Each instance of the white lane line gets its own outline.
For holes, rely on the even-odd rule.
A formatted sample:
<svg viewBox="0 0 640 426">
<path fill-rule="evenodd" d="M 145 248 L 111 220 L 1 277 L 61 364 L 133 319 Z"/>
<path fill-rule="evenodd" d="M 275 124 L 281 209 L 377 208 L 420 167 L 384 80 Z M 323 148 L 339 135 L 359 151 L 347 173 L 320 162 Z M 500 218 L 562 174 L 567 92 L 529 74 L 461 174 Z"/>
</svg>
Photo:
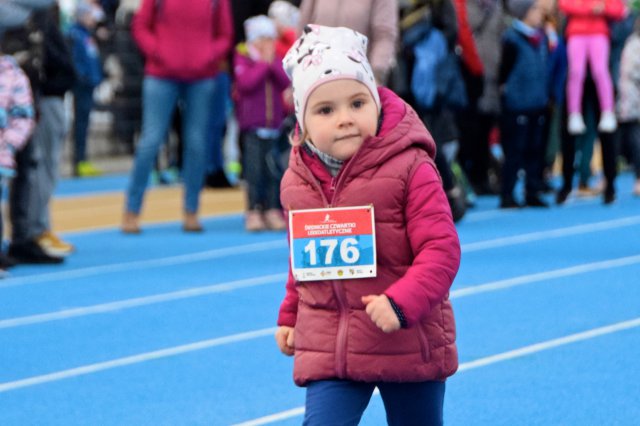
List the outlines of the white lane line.
<svg viewBox="0 0 640 426">
<path fill-rule="evenodd" d="M 4 329 L 72 318 L 77 317 L 124 310 L 154 304 L 169 302 L 178 300 L 231 291 L 239 289 L 274 283 L 284 283 L 287 278 L 287 273 L 276 274 L 252 278 L 233 281 L 201 287 L 197 287 L 178 291 L 100 304 L 46 313 L 0 320 L 0 329 Z"/>
<path fill-rule="evenodd" d="M 93 276 L 102 274 L 156 267 L 170 266 L 178 264 L 183 264 L 238 254 L 282 248 L 287 246 L 286 238 L 265 242 L 212 250 L 163 258 L 83 268 L 79 269 L 4 279 L 0 283 L 0 289 L 8 287 L 45 282 L 55 280 L 65 280 Z M 550 230 L 494 239 L 472 243 L 462 244 L 463 253 L 472 252 L 554 238 L 600 231 L 640 224 L 640 216 L 632 216 L 626 218 Z"/>
<path fill-rule="evenodd" d="M 277 240 L 217 249 L 156 259 L 147 260 L 96 266 L 71 270 L 21 277 L 9 278 L 5 279 L 0 282 L 0 289 L 3 288 L 45 282 L 55 280 L 65 280 L 118 272 L 128 271 L 149 268 L 153 268 L 171 266 L 190 263 L 228 256 L 253 252 L 269 250 L 288 247 L 285 239 Z"/>
<path fill-rule="evenodd" d="M 640 255 L 638 255 L 584 264 L 532 274 L 524 275 L 507 279 L 467 287 L 451 291 L 451 298 L 459 298 L 513 287 L 526 284 L 558 278 L 615 268 L 627 266 L 640 263 Z"/>
<path fill-rule="evenodd" d="M 160 350 L 135 355 L 60 371 L 10 382 L 0 383 L 0 393 L 6 392 L 18 389 L 66 379 L 95 373 L 107 370 L 126 366 L 163 358 L 171 357 L 187 353 L 224 345 L 246 341 L 273 335 L 277 327 L 269 328 L 226 336 Z"/>
<path fill-rule="evenodd" d="M 152 304 L 171 302 L 176 300 L 195 297 L 272 283 L 283 282 L 287 279 L 287 273 L 280 273 L 271 275 L 240 280 L 155 295 L 69 309 L 46 313 L 0 320 L 0 329 L 4 329 L 77 317 L 124 310 Z M 640 263 L 640 255 L 583 264 L 565 268 L 525 275 L 471 286 L 451 291 L 450 297 L 453 299 L 500 290 L 532 283 L 609 269 L 627 266 Z"/>
<path fill-rule="evenodd" d="M 486 357 L 460 364 L 458 369 L 458 373 L 494 364 L 501 362 L 523 357 L 562 346 L 638 327 L 640 326 L 640 317 L 634 319 L 613 324 L 558 338 L 549 340 L 517 349 Z M 232 426 L 256 426 L 268 424 L 300 416 L 304 414 L 304 407 L 299 407 L 288 410 L 240 423 L 235 424 Z"/>
<path fill-rule="evenodd" d="M 567 227 L 546 231 L 540 231 L 512 236 L 471 243 L 463 244 L 462 249 L 463 253 L 478 251 L 483 250 L 550 239 L 601 231 L 617 228 L 631 226 L 640 224 L 640 216 L 633 216 L 625 218 Z"/>
</svg>

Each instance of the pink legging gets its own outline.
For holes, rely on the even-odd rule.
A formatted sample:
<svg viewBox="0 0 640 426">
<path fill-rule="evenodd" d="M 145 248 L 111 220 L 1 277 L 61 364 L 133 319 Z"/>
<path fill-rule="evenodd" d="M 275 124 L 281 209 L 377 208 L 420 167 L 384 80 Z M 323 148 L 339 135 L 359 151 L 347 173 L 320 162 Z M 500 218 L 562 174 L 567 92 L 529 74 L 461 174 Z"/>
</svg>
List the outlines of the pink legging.
<svg viewBox="0 0 640 426">
<path fill-rule="evenodd" d="M 601 111 L 613 111 L 613 89 L 612 82 L 608 67 L 610 47 L 608 36 L 601 34 L 595 35 L 573 35 L 569 37 L 567 47 L 569 70 L 567 86 L 568 108 L 568 113 L 580 113 L 582 109 L 581 105 L 586 71 L 587 59 L 589 62 L 592 76 L 596 86 Z"/>
</svg>

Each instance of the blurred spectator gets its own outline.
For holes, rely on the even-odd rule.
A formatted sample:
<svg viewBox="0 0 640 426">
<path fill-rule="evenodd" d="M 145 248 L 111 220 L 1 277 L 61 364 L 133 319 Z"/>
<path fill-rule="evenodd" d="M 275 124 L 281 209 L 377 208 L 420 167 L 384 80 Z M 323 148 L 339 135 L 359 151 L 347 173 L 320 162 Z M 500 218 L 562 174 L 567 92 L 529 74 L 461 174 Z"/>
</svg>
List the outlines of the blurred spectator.
<svg viewBox="0 0 640 426">
<path fill-rule="evenodd" d="M 596 85 L 601 113 L 597 129 L 601 132 L 612 133 L 617 127 L 614 110 L 614 95 L 611 77 L 609 70 L 610 34 L 608 21 L 622 19 L 624 12 L 624 5 L 621 0 L 560 0 L 559 8 L 568 17 L 568 24 L 566 30 L 569 71 L 567 86 L 567 103 L 569 114 L 567 126 L 569 133 L 576 135 L 584 133 L 586 129 L 581 107 L 587 63 L 589 63 L 593 78 Z"/>
<path fill-rule="evenodd" d="M 246 230 L 254 232 L 267 229 L 282 230 L 286 228 L 279 202 L 279 181 L 269 169 L 267 158 L 275 148 L 281 137 L 280 127 L 286 114 L 282 93 L 291 84 L 282 66 L 282 57 L 277 55 L 275 42 L 277 35 L 275 24 L 267 16 L 261 15 L 247 19 L 245 23 L 246 44 L 239 46 L 235 56 L 234 67 L 237 95 L 236 111 L 241 134 L 240 138 L 243 150 L 243 164 L 244 176 L 247 182 L 247 211 L 245 219 Z"/>
<path fill-rule="evenodd" d="M 455 222 L 464 216 L 466 208 L 465 194 L 461 186 L 456 184 L 450 163 L 454 158 L 447 159 L 445 152 L 452 152 L 451 157 L 455 157 L 458 141 L 458 130 L 455 118 L 456 110 L 465 106 L 468 101 L 461 69 L 461 60 L 456 52 L 457 40 L 457 19 L 453 3 L 449 0 L 418 0 L 404 3 L 401 13 L 400 27 L 402 36 L 401 52 L 398 58 L 399 69 L 406 69 L 406 75 L 403 79 L 409 81 L 411 90 L 402 95 L 405 100 L 414 107 L 436 142 L 437 148 L 435 162 L 442 179 L 444 189 L 447 195 Z"/>
<path fill-rule="evenodd" d="M 274 21 L 277 30 L 276 47 L 276 54 L 280 57 L 284 58 L 289 49 L 294 43 L 297 37 L 297 29 L 300 16 L 299 9 L 288 1 L 282 0 L 274 0 L 269 7 L 268 16 Z"/>
<path fill-rule="evenodd" d="M 204 183 L 208 124 L 211 114 L 212 97 L 215 90 L 215 78 L 232 45 L 233 39 L 232 19 L 229 0 L 196 0 L 186 3 L 180 0 L 144 0 L 133 20 L 132 27 L 134 37 L 146 60 L 143 87 L 143 116 L 142 131 L 131 174 L 122 226 L 122 231 L 126 233 L 140 233 L 139 217 L 149 177 L 158 152 L 166 137 L 176 106 L 180 100 L 183 104 L 182 128 L 184 151 L 184 157 L 182 170 L 185 190 L 183 231 L 200 233 L 203 229 L 198 218 L 199 196 Z"/>
<path fill-rule="evenodd" d="M 42 79 L 34 90 L 37 90 L 36 103 L 38 119 L 31 143 L 36 152 L 37 164 L 35 170 L 30 169 L 35 175 L 33 186 L 29 191 L 29 220 L 27 224 L 28 233 L 34 236 L 39 246 L 50 256 L 66 256 L 75 250 L 72 245 L 60 239 L 52 230 L 49 203 L 53 195 L 59 176 L 59 171 L 67 128 L 64 103 L 64 97 L 67 91 L 71 90 L 75 81 L 75 73 L 71 56 L 59 27 L 58 6 L 54 5 L 48 9 L 34 12 L 32 20 L 43 36 Z"/>
<path fill-rule="evenodd" d="M 114 51 L 118 66 L 117 70 L 114 98 L 112 102 L 112 109 L 114 117 L 114 133 L 119 142 L 123 143 L 129 153 L 133 154 L 135 141 L 140 131 L 142 116 L 142 84 L 144 72 L 144 60 L 131 34 L 131 24 L 133 16 L 140 4 L 140 0 L 122 0 L 116 13 L 113 38 L 114 42 Z"/>
<path fill-rule="evenodd" d="M 549 207 L 540 195 L 543 190 L 543 146 L 547 105 L 549 101 L 549 67 L 548 62 L 549 48 L 543 28 L 545 12 L 539 0 L 507 0 L 508 12 L 515 18 L 503 37 L 502 55 L 500 64 L 498 80 L 501 91 L 502 114 L 501 119 L 501 139 L 505 157 L 502 173 L 502 182 L 500 208 L 515 208 L 523 206 L 513 196 L 519 170 L 524 169 L 526 173 L 524 204 L 533 207 Z"/>
<path fill-rule="evenodd" d="M 640 16 L 635 20 L 635 31 L 627 40 L 623 49 L 620 67 L 620 78 L 618 84 L 618 103 L 617 107 L 620 124 L 621 145 L 629 150 L 636 180 L 633 189 L 633 195 L 640 196 Z"/>
<path fill-rule="evenodd" d="M 490 180 L 491 159 L 489 147 L 490 136 L 497 123 L 500 112 L 500 104 L 498 90 L 498 70 L 501 53 L 501 37 L 506 28 L 505 17 L 502 0 L 466 0 L 466 6 L 468 22 L 473 35 L 478 54 L 482 62 L 483 76 L 483 84 L 481 89 L 468 90 L 469 100 L 469 106 L 458 114 L 460 137 L 460 151 L 458 156 L 461 166 L 474 190 L 478 195 L 496 193 L 499 189 L 494 181 Z M 471 87 L 476 85 L 467 85 Z"/>
<path fill-rule="evenodd" d="M 31 221 L 35 206 L 31 205 L 34 191 L 39 190 L 36 175 L 37 168 L 42 163 L 40 151 L 34 142 L 26 143 L 34 124 L 34 101 L 31 93 L 38 95 L 45 76 L 45 34 L 37 19 L 27 19 L 31 13 L 32 8 L 46 7 L 52 2 L 41 2 L 33 0 L 20 9 L 18 1 L 12 4 L 0 3 L 0 21 L 17 26 L 8 33 L 7 26 L 0 25 L 2 36 L 2 50 L 13 55 L 25 72 L 15 69 L 15 63 L 4 56 L 3 75 L 8 78 L 0 87 L 4 93 L 0 98 L 7 109 L 7 103 L 13 103 L 2 116 L 7 118 L 0 126 L 2 130 L 3 149 L 0 155 L 0 174 L 7 176 L 16 175 L 12 182 L 9 197 L 10 216 L 12 228 L 11 243 L 9 247 L 9 257 L 2 258 L 4 267 L 16 262 L 25 263 L 61 263 L 63 258 L 49 255 L 39 246 L 36 240 L 38 236 Z M 13 76 L 11 76 L 10 64 L 14 64 Z"/>
<path fill-rule="evenodd" d="M 94 105 L 94 89 L 99 85 L 103 78 L 102 67 L 97 43 L 93 33 L 102 12 L 97 5 L 82 1 L 77 4 L 75 13 L 76 21 L 69 30 L 69 36 L 74 67 L 76 71 L 77 79 L 73 88 L 74 106 L 74 117 L 73 132 L 74 146 L 73 169 L 74 176 L 83 177 L 100 175 L 101 171 L 94 166 L 92 162 L 87 161 L 87 143 L 90 115 Z"/>
<path fill-rule="evenodd" d="M 303 0 L 300 5 L 300 20 L 298 25 L 299 33 L 308 23 L 336 27 L 346 27 L 357 31 L 368 37 L 369 41 L 368 57 L 378 83 L 382 85 L 386 84 L 388 75 L 395 61 L 395 53 L 398 34 L 398 0 L 365 0 L 348 2 L 343 0 Z"/>
</svg>

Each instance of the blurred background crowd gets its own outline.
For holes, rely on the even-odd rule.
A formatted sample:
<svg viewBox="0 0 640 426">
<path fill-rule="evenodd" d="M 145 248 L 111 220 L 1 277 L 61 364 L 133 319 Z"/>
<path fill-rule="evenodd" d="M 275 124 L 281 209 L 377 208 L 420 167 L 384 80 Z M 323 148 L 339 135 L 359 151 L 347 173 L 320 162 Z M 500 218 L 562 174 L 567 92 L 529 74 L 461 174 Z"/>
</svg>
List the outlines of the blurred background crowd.
<svg viewBox="0 0 640 426">
<path fill-rule="evenodd" d="M 349 27 L 369 36 L 369 58 L 379 84 L 390 87 L 418 112 L 438 145 L 437 165 L 456 222 L 484 195 L 497 195 L 499 209 L 544 208 L 563 203 L 570 197 L 601 197 L 605 204 L 616 202 L 615 176 L 625 167 L 635 173 L 634 195 L 640 196 L 640 4 L 636 0 L 327 0 L 0 0 L 0 175 L 8 195 L 8 243 L 0 255 L 0 270 L 18 263 L 60 263 L 75 249 L 51 230 L 49 203 L 61 173 L 86 178 L 106 173 L 98 165 L 103 157 L 126 158 L 125 167 L 116 171 L 130 173 L 121 230 L 128 234 L 141 233 L 140 216 L 147 184 L 184 184 L 183 231 L 202 232 L 198 214 L 201 189 L 241 187 L 246 195 L 245 227 L 248 232 L 286 229 L 279 203 L 279 181 L 288 162 L 289 135 L 297 130 L 289 83 L 280 61 L 308 24 Z"/>
</svg>

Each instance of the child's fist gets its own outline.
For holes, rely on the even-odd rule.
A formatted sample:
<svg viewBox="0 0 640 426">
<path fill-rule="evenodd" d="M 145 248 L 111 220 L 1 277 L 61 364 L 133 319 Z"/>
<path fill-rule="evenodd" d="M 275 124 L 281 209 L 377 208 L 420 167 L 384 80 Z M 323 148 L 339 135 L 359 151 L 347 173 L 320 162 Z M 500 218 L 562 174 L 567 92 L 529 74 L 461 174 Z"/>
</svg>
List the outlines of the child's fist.
<svg viewBox="0 0 640 426">
<path fill-rule="evenodd" d="M 361 297 L 362 303 L 366 304 L 366 311 L 370 318 L 383 332 L 388 333 L 395 331 L 401 328 L 401 324 L 389 300 L 386 295 L 370 295 Z"/>
<path fill-rule="evenodd" d="M 294 354 L 294 328 L 286 326 L 280 326 L 276 331 L 275 338 L 279 348 L 284 355 L 291 356 Z"/>
</svg>

